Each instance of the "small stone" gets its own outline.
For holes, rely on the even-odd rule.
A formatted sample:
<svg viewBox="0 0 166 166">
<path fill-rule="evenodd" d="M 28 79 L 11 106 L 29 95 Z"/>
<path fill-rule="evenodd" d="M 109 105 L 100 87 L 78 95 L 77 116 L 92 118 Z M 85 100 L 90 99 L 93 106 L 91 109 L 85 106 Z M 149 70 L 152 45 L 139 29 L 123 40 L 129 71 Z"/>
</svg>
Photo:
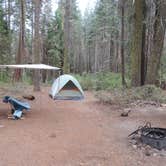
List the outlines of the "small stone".
<svg viewBox="0 0 166 166">
<path fill-rule="evenodd" d="M 166 104 L 161 104 L 161 107 L 166 107 Z"/>
<path fill-rule="evenodd" d="M 151 155 L 150 151 L 146 150 L 145 151 L 145 155 L 147 156 L 151 156 Z"/>
<path fill-rule="evenodd" d="M 157 155 L 157 153 L 153 153 L 153 156 L 156 157 Z"/>
<path fill-rule="evenodd" d="M 135 149 L 137 149 L 137 145 L 133 145 L 131 146 Z"/>
<path fill-rule="evenodd" d="M 145 148 L 149 150 L 151 150 L 152 149 L 150 145 L 145 145 L 146 147 Z"/>
<path fill-rule="evenodd" d="M 147 156 L 151 156 L 151 149 L 148 145 L 145 149 L 145 155 Z"/>
<path fill-rule="evenodd" d="M 124 111 L 129 112 L 127 111 L 131 111 L 131 108 L 125 108 Z"/>
</svg>

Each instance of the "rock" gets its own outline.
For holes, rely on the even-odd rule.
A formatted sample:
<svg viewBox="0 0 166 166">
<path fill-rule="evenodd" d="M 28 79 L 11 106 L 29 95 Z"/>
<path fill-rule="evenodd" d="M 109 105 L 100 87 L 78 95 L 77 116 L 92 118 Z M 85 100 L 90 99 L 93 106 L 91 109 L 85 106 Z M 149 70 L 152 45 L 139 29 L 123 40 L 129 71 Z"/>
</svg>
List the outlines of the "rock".
<svg viewBox="0 0 166 166">
<path fill-rule="evenodd" d="M 145 155 L 147 156 L 151 156 L 151 152 L 149 150 L 145 150 Z"/>
<path fill-rule="evenodd" d="M 34 100 L 36 98 L 32 95 L 23 95 L 22 97 L 25 99 L 30 100 Z"/>
<path fill-rule="evenodd" d="M 137 145 L 133 145 L 131 146 L 135 149 L 137 149 Z"/>
<path fill-rule="evenodd" d="M 161 107 L 166 107 L 166 104 L 161 104 Z"/>
<path fill-rule="evenodd" d="M 153 156 L 156 157 L 157 155 L 157 153 L 153 153 Z"/>
<path fill-rule="evenodd" d="M 124 110 L 121 114 L 122 117 L 127 117 L 131 111 L 131 109 L 126 109 L 128 110 Z"/>
<path fill-rule="evenodd" d="M 145 151 L 144 152 L 146 156 L 151 156 L 152 152 L 151 151 L 151 147 L 147 146 L 146 148 L 145 146 Z"/>
<path fill-rule="evenodd" d="M 125 108 L 124 111 L 126 112 L 131 111 L 131 108 Z"/>
</svg>

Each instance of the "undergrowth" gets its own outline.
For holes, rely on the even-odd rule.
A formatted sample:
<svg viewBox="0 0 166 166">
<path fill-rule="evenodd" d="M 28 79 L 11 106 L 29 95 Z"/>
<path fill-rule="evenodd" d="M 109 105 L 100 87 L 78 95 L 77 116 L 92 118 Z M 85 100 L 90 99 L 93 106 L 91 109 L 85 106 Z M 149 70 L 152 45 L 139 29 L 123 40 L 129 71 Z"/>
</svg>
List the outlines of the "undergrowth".
<svg viewBox="0 0 166 166">
<path fill-rule="evenodd" d="M 117 73 L 105 72 L 101 72 L 103 73 L 89 74 L 83 74 L 82 76 L 78 75 L 73 75 L 77 78 L 81 85 L 84 90 L 97 90 L 95 91 L 104 90 L 111 90 L 117 88 L 122 88 L 121 79 L 121 74 Z M 126 79 L 127 83 L 129 83 L 129 79 Z"/>
<path fill-rule="evenodd" d="M 117 105 L 129 104 L 133 102 L 138 100 L 145 101 L 152 101 L 160 103 L 166 103 L 166 92 L 165 92 L 159 88 L 153 85 L 144 85 L 146 86 L 132 88 L 126 89 L 115 89 L 113 90 L 108 92 L 104 91 L 100 91 L 96 93 L 96 96 L 101 102 L 111 104 L 119 104 Z"/>
</svg>

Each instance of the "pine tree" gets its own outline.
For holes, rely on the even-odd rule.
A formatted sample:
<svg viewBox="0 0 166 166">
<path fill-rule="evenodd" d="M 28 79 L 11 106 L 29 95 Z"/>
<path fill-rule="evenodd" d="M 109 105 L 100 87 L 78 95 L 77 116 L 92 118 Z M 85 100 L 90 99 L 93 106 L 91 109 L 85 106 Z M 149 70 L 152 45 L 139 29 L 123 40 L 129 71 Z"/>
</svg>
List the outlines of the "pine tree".
<svg viewBox="0 0 166 166">
<path fill-rule="evenodd" d="M 144 9 L 143 4 L 146 2 L 143 0 L 135 0 L 134 5 L 134 14 L 133 37 L 131 45 L 131 64 L 132 82 L 132 86 L 140 86 L 141 84 L 141 60 L 142 48 L 142 44 L 143 22 L 144 21 L 143 10 Z"/>
</svg>

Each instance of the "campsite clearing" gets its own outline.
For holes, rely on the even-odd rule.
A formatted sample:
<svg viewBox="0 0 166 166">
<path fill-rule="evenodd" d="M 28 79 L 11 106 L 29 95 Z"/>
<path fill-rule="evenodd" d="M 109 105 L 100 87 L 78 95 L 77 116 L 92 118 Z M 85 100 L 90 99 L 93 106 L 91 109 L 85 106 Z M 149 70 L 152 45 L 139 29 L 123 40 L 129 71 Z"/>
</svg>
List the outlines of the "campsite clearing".
<svg viewBox="0 0 166 166">
<path fill-rule="evenodd" d="M 153 126 L 164 127 L 166 126 L 166 116 L 165 107 L 158 108 L 153 106 L 140 107 L 132 108 L 132 110 L 128 117 L 121 117 L 120 114 L 123 110 L 117 106 L 105 105 L 98 103 L 91 92 L 85 92 L 85 100 L 79 101 L 55 101 L 48 97 L 48 93 L 49 89 L 45 87 L 46 88 L 42 88 L 42 92 L 37 92 L 33 93 L 36 99 L 30 103 L 32 108 L 30 112 L 25 115 L 23 120 L 18 120 L 16 121 L 7 119 L 7 110 L 9 110 L 8 105 L 1 103 L 0 112 L 0 125 L 3 126 L 0 130 L 0 166 L 157 166 L 155 165 L 165 166 L 166 158 L 165 153 L 162 155 L 156 155 L 146 156 L 142 150 L 134 149 L 129 143 L 127 136 L 140 125 L 147 121 L 151 121 Z"/>
</svg>

